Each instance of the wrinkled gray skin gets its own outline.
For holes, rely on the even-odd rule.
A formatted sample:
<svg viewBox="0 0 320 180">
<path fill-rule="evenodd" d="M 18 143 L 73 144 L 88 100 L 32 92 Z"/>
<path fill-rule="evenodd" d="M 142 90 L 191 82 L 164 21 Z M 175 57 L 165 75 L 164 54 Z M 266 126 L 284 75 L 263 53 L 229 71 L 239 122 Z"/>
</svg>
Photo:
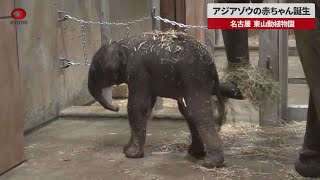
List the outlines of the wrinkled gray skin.
<svg viewBox="0 0 320 180">
<path fill-rule="evenodd" d="M 131 137 L 128 143 L 124 148 L 125 155 L 130 158 L 138 158 L 143 157 L 146 134 L 146 129 L 147 119 L 149 118 L 157 96 L 175 99 L 178 103 L 179 110 L 185 118 L 189 127 L 192 137 L 192 142 L 188 150 L 190 155 L 200 158 L 204 157 L 204 166 L 209 168 L 222 166 L 224 161 L 223 148 L 221 140 L 218 134 L 221 124 L 221 119 L 215 120 L 213 116 L 211 97 L 215 93 L 220 103 L 219 108 L 220 112 L 224 112 L 224 105 L 219 88 L 219 80 L 215 65 L 209 54 L 198 42 L 196 43 L 183 35 L 177 35 L 170 47 L 166 46 L 161 48 L 159 40 L 154 40 L 152 35 L 142 35 L 118 41 L 104 46 L 97 52 L 93 58 L 89 72 L 88 83 L 88 89 L 92 96 L 104 107 L 112 111 L 118 111 L 119 109 L 106 101 L 102 95 L 101 89 L 126 82 L 128 86 L 129 93 L 127 110 L 131 129 Z"/>
</svg>

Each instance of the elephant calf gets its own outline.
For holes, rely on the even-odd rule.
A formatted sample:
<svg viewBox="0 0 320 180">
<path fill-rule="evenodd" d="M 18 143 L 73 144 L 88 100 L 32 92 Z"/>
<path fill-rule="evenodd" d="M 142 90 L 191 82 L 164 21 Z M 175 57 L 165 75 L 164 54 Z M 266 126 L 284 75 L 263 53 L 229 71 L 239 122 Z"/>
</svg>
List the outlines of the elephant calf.
<svg viewBox="0 0 320 180">
<path fill-rule="evenodd" d="M 92 96 L 105 108 L 112 111 L 118 111 L 119 108 L 106 101 L 102 94 L 102 90 L 107 87 L 124 83 L 128 85 L 129 94 L 127 110 L 131 129 L 131 137 L 128 143 L 124 148 L 125 155 L 130 158 L 139 158 L 144 156 L 144 146 L 146 135 L 146 124 L 156 100 L 156 96 L 175 99 L 178 103 L 179 110 L 187 121 L 192 137 L 192 142 L 188 150 L 189 154 L 196 157 L 204 157 L 204 167 L 219 167 L 223 165 L 224 160 L 222 143 L 218 133 L 221 123 L 221 119 L 215 121 L 213 115 L 211 97 L 214 93 L 220 102 L 219 106 L 220 112 L 224 112 L 224 104 L 219 87 L 219 80 L 215 64 L 207 51 L 203 45 L 183 33 L 171 32 L 159 33 L 148 33 L 113 42 L 107 45 L 102 46 L 94 56 L 90 67 L 88 81 L 88 89 Z"/>
</svg>

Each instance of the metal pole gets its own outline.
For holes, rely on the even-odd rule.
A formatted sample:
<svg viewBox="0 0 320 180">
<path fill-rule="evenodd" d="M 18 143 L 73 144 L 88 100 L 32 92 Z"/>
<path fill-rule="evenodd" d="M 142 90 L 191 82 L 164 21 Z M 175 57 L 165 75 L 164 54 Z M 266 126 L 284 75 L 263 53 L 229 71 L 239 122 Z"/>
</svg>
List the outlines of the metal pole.
<svg viewBox="0 0 320 180">
<path fill-rule="evenodd" d="M 281 93 L 280 102 L 280 118 L 285 121 L 289 118 L 287 118 L 288 114 L 287 112 L 288 108 L 287 100 L 288 92 L 288 30 L 279 30 L 279 81 Z M 287 1 L 285 0 L 279 0 L 279 3 L 284 3 Z"/>
<path fill-rule="evenodd" d="M 205 43 L 209 51 L 209 53 L 210 51 L 213 57 L 214 55 L 214 47 L 216 43 L 215 42 L 215 31 L 217 30 L 212 30 L 206 29 L 205 32 Z M 207 17 L 207 4 L 210 3 L 214 3 L 214 0 L 206 0 L 204 4 L 203 10 L 204 9 L 205 9 L 204 13 L 204 17 Z"/>
<path fill-rule="evenodd" d="M 152 9 L 151 13 L 152 21 L 152 30 L 155 31 L 155 30 L 160 28 L 160 25 L 159 25 L 154 17 L 157 15 L 155 14 L 160 12 L 156 12 L 156 7 L 160 7 L 160 2 L 157 0 L 158 1 L 154 0 L 152 2 Z M 163 99 L 161 97 L 157 97 L 157 98 L 156 102 L 154 106 L 154 110 L 162 110 L 163 108 Z"/>
<path fill-rule="evenodd" d="M 220 46 L 224 46 L 223 37 L 222 32 L 219 28 L 219 30 L 215 30 L 215 45 Z"/>
<path fill-rule="evenodd" d="M 215 46 L 224 46 L 223 37 L 221 29 L 215 29 L 214 32 L 215 36 L 214 38 L 215 42 Z M 219 3 L 219 0 L 213 0 L 213 3 Z"/>
<path fill-rule="evenodd" d="M 109 21 L 110 19 L 109 12 L 109 0 L 101 0 L 100 4 L 101 16 L 101 21 Z M 111 31 L 109 26 L 104 25 L 100 25 L 101 37 L 101 45 L 107 44 L 109 41 L 108 35 L 109 36 L 111 35 Z M 104 98 L 109 102 L 112 103 L 112 88 L 110 87 L 111 88 L 106 88 L 103 94 Z"/>
<path fill-rule="evenodd" d="M 151 8 L 154 9 L 154 16 L 160 16 L 160 0 L 152 0 L 151 3 Z M 153 23 L 152 21 L 153 25 L 152 30 L 160 30 L 160 21 L 156 21 L 156 19 L 153 19 Z"/>
<path fill-rule="evenodd" d="M 279 81 L 279 31 L 277 30 L 260 30 L 259 33 L 259 67 L 265 68 L 269 69 L 272 73 L 273 78 L 275 81 Z M 279 101 L 275 101 L 277 102 L 268 102 L 264 105 L 260 106 L 259 113 L 259 124 L 262 126 L 277 126 L 280 124 L 279 117 Z M 276 0 L 267 0 L 269 1 L 264 0 L 263 4 L 264 3 L 277 3 L 280 1 Z"/>
</svg>

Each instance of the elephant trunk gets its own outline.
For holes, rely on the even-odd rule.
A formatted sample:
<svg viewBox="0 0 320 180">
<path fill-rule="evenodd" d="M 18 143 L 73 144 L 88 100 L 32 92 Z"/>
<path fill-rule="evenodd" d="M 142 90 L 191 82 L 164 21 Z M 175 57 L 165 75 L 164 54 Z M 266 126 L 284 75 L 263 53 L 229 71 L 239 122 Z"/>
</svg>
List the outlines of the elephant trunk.
<svg viewBox="0 0 320 180">
<path fill-rule="evenodd" d="M 116 112 L 120 111 L 119 110 L 119 107 L 117 107 L 113 105 L 111 104 L 113 103 L 108 102 L 104 96 L 103 97 L 102 89 L 98 87 L 94 86 L 90 86 L 91 83 L 89 83 L 89 91 L 94 98 L 106 109 Z"/>
</svg>

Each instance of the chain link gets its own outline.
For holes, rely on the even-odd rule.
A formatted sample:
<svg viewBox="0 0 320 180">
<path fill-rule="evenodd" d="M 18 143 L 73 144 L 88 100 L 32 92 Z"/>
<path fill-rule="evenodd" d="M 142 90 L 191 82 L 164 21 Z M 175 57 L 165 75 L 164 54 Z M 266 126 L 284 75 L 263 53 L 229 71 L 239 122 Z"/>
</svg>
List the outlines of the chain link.
<svg viewBox="0 0 320 180">
<path fill-rule="evenodd" d="M 87 57 L 87 52 L 86 41 L 85 36 L 84 25 L 85 24 L 81 23 L 81 27 L 82 39 L 83 44 L 84 58 L 85 62 L 83 63 L 86 65 L 90 65 Z"/>
</svg>

